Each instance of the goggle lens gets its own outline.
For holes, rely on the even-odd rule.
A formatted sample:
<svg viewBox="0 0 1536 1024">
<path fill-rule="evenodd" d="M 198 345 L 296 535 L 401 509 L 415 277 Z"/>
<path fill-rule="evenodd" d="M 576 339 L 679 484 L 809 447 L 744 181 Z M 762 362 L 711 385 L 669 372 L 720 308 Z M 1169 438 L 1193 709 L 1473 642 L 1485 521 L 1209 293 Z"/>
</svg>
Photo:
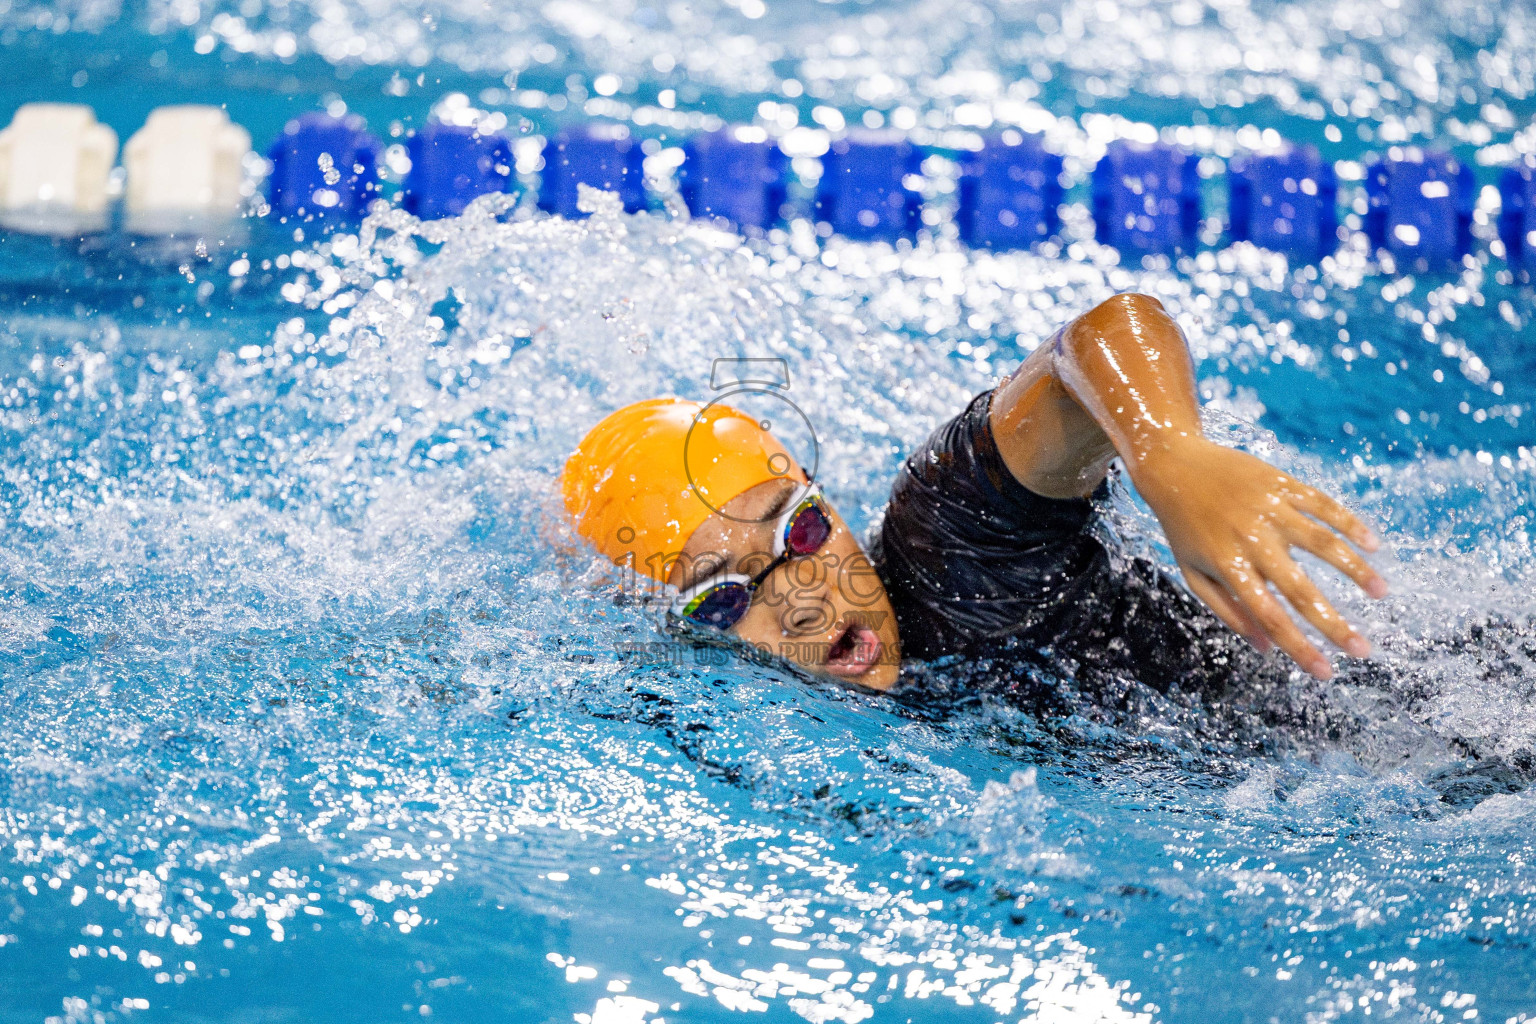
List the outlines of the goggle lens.
<svg viewBox="0 0 1536 1024">
<path fill-rule="evenodd" d="M 812 501 L 798 511 L 785 531 L 785 545 L 787 552 L 793 555 L 804 556 L 816 553 L 828 540 L 832 531 L 831 521 L 819 503 Z"/>
<path fill-rule="evenodd" d="M 722 630 L 729 630 L 744 617 L 752 601 L 752 591 L 746 584 L 731 582 L 713 587 L 695 599 L 684 612 L 684 616 L 694 623 Z"/>
<path fill-rule="evenodd" d="M 754 590 L 779 565 L 791 557 L 814 555 L 829 539 L 833 528 L 831 518 L 817 496 L 808 497 L 793 513 L 784 528 L 784 552 L 750 582 L 729 581 L 720 583 L 695 596 L 680 612 L 681 616 L 696 624 L 724 631 L 730 630 L 746 615 L 752 603 Z"/>
</svg>

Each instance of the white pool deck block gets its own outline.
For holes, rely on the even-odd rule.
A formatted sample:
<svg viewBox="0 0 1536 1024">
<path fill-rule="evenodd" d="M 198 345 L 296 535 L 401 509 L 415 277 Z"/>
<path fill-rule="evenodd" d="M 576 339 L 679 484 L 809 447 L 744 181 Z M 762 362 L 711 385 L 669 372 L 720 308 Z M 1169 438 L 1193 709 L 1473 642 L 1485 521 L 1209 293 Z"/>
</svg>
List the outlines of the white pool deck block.
<svg viewBox="0 0 1536 1024">
<path fill-rule="evenodd" d="M 111 175 L 118 149 L 118 135 L 108 126 L 98 123 L 93 110 L 85 105 L 56 103 L 29 103 L 19 108 L 9 126 L 0 131 L 0 223 L 14 229 L 46 234 L 66 234 L 105 229 L 111 202 Z"/>
<path fill-rule="evenodd" d="M 124 149 L 124 165 L 127 176 L 125 199 L 125 226 L 131 231 L 153 234 L 173 232 L 190 224 L 203 224 L 234 218 L 242 212 L 251 190 L 245 165 L 251 153 L 251 138 L 245 129 L 231 122 L 225 110 L 214 106 L 188 105 L 162 107 L 152 111 L 144 126 L 130 138 Z"/>
</svg>

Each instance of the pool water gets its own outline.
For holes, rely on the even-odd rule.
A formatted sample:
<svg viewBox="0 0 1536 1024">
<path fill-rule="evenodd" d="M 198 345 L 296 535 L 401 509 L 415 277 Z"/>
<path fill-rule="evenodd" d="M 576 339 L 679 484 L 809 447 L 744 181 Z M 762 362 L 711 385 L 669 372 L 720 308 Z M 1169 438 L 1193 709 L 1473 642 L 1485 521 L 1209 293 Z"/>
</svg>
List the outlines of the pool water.
<svg viewBox="0 0 1536 1024">
<path fill-rule="evenodd" d="M 757 243 L 662 212 L 570 222 L 533 213 L 524 197 L 484 200 L 462 218 L 423 224 L 389 210 L 356 231 L 306 238 L 259 220 L 204 245 L 109 236 L 86 243 L 0 237 L 0 579 L 0 1021 L 112 1020 L 921 1021 L 1514 1021 L 1536 1016 L 1536 795 L 1475 781 L 1493 759 L 1529 768 L 1536 737 L 1531 528 L 1535 505 L 1533 293 L 1488 248 L 1495 197 L 1480 193 L 1477 255 L 1447 273 L 1407 275 L 1380 266 L 1356 236 L 1318 268 L 1239 245 L 1134 266 L 1094 243 L 1077 185 L 1060 245 L 1038 253 L 970 253 L 942 222 L 915 246 L 820 240 L 803 224 Z M 1090 707 L 1044 717 L 963 692 L 917 704 L 867 697 L 712 650 L 679 649 L 569 534 L 552 483 L 565 454 L 604 411 L 661 392 L 708 398 L 713 359 L 779 356 L 821 447 L 823 486 L 857 529 L 875 522 L 903 454 L 1072 315 L 1127 288 L 1158 295 L 1190 334 L 1213 433 L 1341 493 L 1385 534 L 1390 598 L 1373 605 L 1318 570 L 1398 671 L 1390 684 L 1293 685 L 1276 699 L 1354 719 L 1362 744 L 1302 725 L 1238 729 L 1222 710 L 1149 697 L 1125 714 Z M 1207 157 L 1216 221 L 1222 159 L 1273 129 L 1350 165 L 1391 144 L 1444 144 L 1493 182 L 1494 166 L 1536 149 L 1531 14 L 1463 3 L 841 3 L 547 4 L 0 1 L 0 118 L 31 99 L 88 101 L 124 138 L 161 102 L 220 101 L 262 146 L 296 112 L 340 104 L 405 132 L 448 92 L 499 112 L 528 139 L 584 116 L 619 117 L 666 146 L 715 117 L 805 129 L 874 111 L 937 151 L 929 186 L 942 209 L 951 154 L 995 121 L 1047 130 L 1079 182 L 1110 138 L 1166 130 Z M 1131 547 L 1161 551 L 1148 513 L 1121 487 L 1108 523 Z"/>
</svg>

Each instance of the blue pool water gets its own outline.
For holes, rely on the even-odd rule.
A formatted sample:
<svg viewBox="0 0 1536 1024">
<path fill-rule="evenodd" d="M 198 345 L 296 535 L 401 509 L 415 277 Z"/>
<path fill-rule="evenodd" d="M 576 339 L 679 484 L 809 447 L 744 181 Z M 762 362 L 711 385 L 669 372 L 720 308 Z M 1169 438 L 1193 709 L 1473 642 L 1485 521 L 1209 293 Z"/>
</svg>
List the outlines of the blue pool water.
<svg viewBox="0 0 1536 1024">
<path fill-rule="evenodd" d="M 485 202 L 461 219 L 422 224 L 388 211 L 357 233 L 305 239 L 259 221 L 197 250 L 173 241 L 0 238 L 0 644 L 0 1021 L 200 1020 L 831 1021 L 1517 1021 L 1536 1016 L 1536 796 L 1447 786 L 1495 757 L 1526 765 L 1536 739 L 1531 527 L 1535 506 L 1533 294 L 1489 250 L 1493 196 L 1480 192 L 1477 256 L 1441 275 L 1386 273 L 1355 239 L 1318 268 L 1219 243 L 1174 265 L 1124 266 L 1091 239 L 1080 181 L 1109 138 L 1165 130 L 1209 159 L 1216 221 L 1220 163 L 1271 128 L 1348 164 L 1399 142 L 1449 146 L 1491 184 L 1495 166 L 1535 149 L 1536 21 L 1526 9 L 1467 3 L 803 2 L 508 4 L 193 0 L 52 4 L 0 0 L 0 119 L 27 100 L 88 101 L 124 138 L 163 102 L 222 102 L 262 147 L 297 112 L 340 104 L 403 132 L 455 91 L 531 138 L 583 116 L 615 117 L 667 145 L 711 116 L 805 129 L 872 111 L 944 153 L 990 122 L 1046 129 L 1075 179 L 1060 252 L 972 254 L 942 225 L 915 246 L 820 241 L 801 227 L 757 244 L 661 212 L 572 223 Z M 551 483 L 565 453 L 606 409 L 663 392 L 706 397 L 713 358 L 781 356 L 821 444 L 824 486 L 858 528 L 875 521 L 902 454 L 1067 318 L 1126 288 L 1159 295 L 1189 332 L 1215 433 L 1342 493 L 1384 532 L 1392 597 L 1373 605 L 1325 578 L 1399 671 L 1390 683 L 1293 684 L 1297 725 L 1244 732 L 1220 711 L 1149 699 L 1134 713 L 1035 717 L 988 697 L 905 705 L 666 645 L 652 617 L 614 601 L 616 583 L 570 540 Z M 1111 524 L 1131 545 L 1157 550 L 1156 531 L 1130 494 L 1117 494 Z M 1305 725 L 1317 705 L 1360 723 L 1357 743 Z"/>
</svg>

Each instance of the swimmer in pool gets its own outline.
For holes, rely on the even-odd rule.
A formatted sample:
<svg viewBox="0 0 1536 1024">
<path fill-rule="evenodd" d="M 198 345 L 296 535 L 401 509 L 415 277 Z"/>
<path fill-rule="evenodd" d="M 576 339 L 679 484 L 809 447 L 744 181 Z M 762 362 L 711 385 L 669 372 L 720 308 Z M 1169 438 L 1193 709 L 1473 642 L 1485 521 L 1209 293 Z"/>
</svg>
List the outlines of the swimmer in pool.
<svg viewBox="0 0 1536 1024">
<path fill-rule="evenodd" d="M 1334 499 L 1251 456 L 1203 437 L 1192 363 L 1183 334 L 1156 298 L 1129 293 L 1110 299 L 1068 324 L 1000 383 L 935 432 L 904 464 L 867 556 L 838 514 L 781 444 L 746 416 L 718 405 L 708 408 L 678 399 L 656 399 L 620 409 L 591 429 L 561 474 L 563 497 L 580 533 L 609 559 L 677 588 L 670 615 L 682 628 L 728 634 L 816 673 L 884 692 L 896 683 L 902 658 L 976 660 L 1045 651 L 1057 662 L 1128 674 L 1159 690 L 1225 675 L 1255 659 L 1232 639 L 1240 635 L 1259 653 L 1277 649 L 1318 680 L 1332 676 L 1334 664 L 1297 626 L 1297 615 L 1352 658 L 1366 658 L 1372 647 L 1295 562 L 1293 551 L 1306 551 L 1337 568 L 1374 599 L 1384 596 L 1388 585 L 1360 555 L 1379 547 L 1373 532 Z M 1158 518 L 1189 591 L 1151 564 L 1105 547 L 1092 531 L 1093 503 L 1115 458 Z"/>
</svg>

